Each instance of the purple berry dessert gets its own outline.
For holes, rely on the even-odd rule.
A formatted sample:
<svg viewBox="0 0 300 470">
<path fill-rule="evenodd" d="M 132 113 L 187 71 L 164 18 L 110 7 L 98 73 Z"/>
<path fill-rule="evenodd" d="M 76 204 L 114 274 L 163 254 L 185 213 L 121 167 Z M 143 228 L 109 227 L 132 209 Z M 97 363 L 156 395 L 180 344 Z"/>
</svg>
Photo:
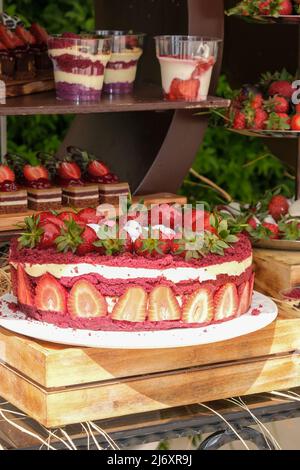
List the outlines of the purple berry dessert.
<svg viewBox="0 0 300 470">
<path fill-rule="evenodd" d="M 112 36 L 112 54 L 105 71 L 104 80 L 104 86 L 103 90 L 105 93 L 116 94 L 132 93 L 136 76 L 138 62 L 143 52 L 143 44 L 144 34 L 130 34 L 125 31 L 96 31 L 96 34 L 104 36 Z"/>
<path fill-rule="evenodd" d="M 111 38 L 107 37 L 103 38 L 90 35 L 78 35 L 71 33 L 64 33 L 63 35 L 50 37 L 48 43 L 50 56 L 53 62 L 56 87 L 56 94 L 58 99 L 76 101 L 74 102 L 91 101 L 99 101 L 103 85 L 104 75 L 105 68 L 111 56 Z"/>
</svg>

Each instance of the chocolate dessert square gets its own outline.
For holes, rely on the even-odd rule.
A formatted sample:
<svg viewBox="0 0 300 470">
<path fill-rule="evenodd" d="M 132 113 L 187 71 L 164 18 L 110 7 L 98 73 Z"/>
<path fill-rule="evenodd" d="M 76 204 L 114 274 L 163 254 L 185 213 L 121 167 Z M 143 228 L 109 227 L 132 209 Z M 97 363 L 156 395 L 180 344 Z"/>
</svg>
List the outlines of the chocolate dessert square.
<svg viewBox="0 0 300 470">
<path fill-rule="evenodd" d="M 0 78 L 5 80 L 10 79 L 12 80 L 14 77 L 15 64 L 15 60 L 13 56 L 7 51 L 2 49 L 0 43 Z"/>
<path fill-rule="evenodd" d="M 25 80 L 29 79 L 34 78 L 36 73 L 35 68 L 34 58 L 33 54 L 28 51 L 30 50 L 26 48 L 22 49 L 21 48 L 14 51 L 15 61 L 15 79 L 20 80 Z"/>
<path fill-rule="evenodd" d="M 129 186 L 127 182 L 122 182 L 120 183 L 100 184 L 98 185 L 99 191 L 99 200 L 101 204 L 105 203 L 112 204 L 118 204 L 119 202 L 119 197 L 121 196 L 126 197 L 130 196 L 130 190 Z"/>
<path fill-rule="evenodd" d="M 53 187 L 54 188 L 39 189 L 29 188 L 27 189 L 28 195 L 28 208 L 34 210 L 42 211 L 47 210 L 52 210 L 61 208 L 62 200 L 62 192 L 61 188 Z"/>
<path fill-rule="evenodd" d="M 48 50 L 47 45 L 39 44 L 35 44 L 31 46 L 31 51 L 34 55 L 35 64 L 36 72 L 38 77 L 53 77 L 53 67 L 52 62 L 48 54 Z"/>
<path fill-rule="evenodd" d="M 97 207 L 99 204 L 99 198 L 98 185 L 90 185 L 88 184 L 83 186 L 70 186 L 64 187 L 62 191 L 63 191 L 62 198 L 63 205 L 77 207 L 79 208 L 84 207 Z"/>
<path fill-rule="evenodd" d="M 27 190 L 15 190 L 17 191 L 5 192 L 0 191 L 0 213 L 3 214 L 22 212 L 27 210 Z"/>
</svg>

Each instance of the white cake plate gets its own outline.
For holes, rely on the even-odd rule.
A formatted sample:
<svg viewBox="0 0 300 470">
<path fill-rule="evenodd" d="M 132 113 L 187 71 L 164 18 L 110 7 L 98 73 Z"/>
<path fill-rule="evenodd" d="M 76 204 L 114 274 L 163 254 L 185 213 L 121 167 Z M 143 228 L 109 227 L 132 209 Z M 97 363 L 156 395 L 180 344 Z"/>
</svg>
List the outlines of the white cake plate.
<svg viewBox="0 0 300 470">
<path fill-rule="evenodd" d="M 61 328 L 54 325 L 29 319 L 22 313 L 12 311 L 9 307 L 9 302 L 16 302 L 16 298 L 11 294 L 7 294 L 0 298 L 1 303 L 0 326 L 17 333 L 37 339 L 49 342 L 75 346 L 117 349 L 158 349 L 184 347 L 214 343 L 231 339 L 257 331 L 267 326 L 276 319 L 278 312 L 276 304 L 269 298 L 255 291 L 251 308 L 247 314 L 226 322 L 198 328 L 176 329 L 164 331 L 125 332 L 84 330 L 68 328 Z M 252 314 L 253 309 L 257 309 L 261 312 L 257 315 Z"/>
</svg>

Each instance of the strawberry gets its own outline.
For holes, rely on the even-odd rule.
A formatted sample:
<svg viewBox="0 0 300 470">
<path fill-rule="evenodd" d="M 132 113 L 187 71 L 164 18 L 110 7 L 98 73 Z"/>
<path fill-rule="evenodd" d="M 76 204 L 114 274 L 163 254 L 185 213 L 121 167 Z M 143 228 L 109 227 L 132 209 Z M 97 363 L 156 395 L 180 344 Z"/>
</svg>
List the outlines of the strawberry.
<svg viewBox="0 0 300 470">
<path fill-rule="evenodd" d="M 68 211 L 64 211 L 60 213 L 59 212 L 58 219 L 59 219 L 63 221 L 70 221 L 72 220 L 76 222 L 80 222 L 78 221 L 80 220 L 78 216 L 75 212 Z"/>
<path fill-rule="evenodd" d="M 32 23 L 30 30 L 31 33 L 35 38 L 38 44 L 47 44 L 48 40 L 48 34 L 45 29 L 38 24 L 36 23 Z"/>
<path fill-rule="evenodd" d="M 185 303 L 183 307 L 183 313 L 182 320 L 188 323 L 204 323 L 209 322 L 213 319 L 214 311 L 213 297 L 212 290 L 208 287 L 203 287 L 198 290 L 191 295 Z"/>
<path fill-rule="evenodd" d="M 82 235 L 85 229 L 80 223 L 75 222 L 72 218 L 71 220 L 64 220 L 64 228 L 61 229 L 60 235 L 55 242 L 57 246 L 57 250 L 60 252 L 66 252 L 71 251 L 75 253 L 80 245 L 85 243 L 84 242 Z M 83 252 L 85 248 L 89 250 L 88 244 L 88 240 L 86 240 L 86 247 L 83 247 L 82 250 Z M 91 228 L 93 235 L 95 233 Z"/>
<path fill-rule="evenodd" d="M 0 166 L 0 183 L 2 183 L 6 181 L 13 182 L 15 181 L 15 175 L 13 171 L 9 166 L 2 164 Z"/>
<path fill-rule="evenodd" d="M 289 130 L 291 121 L 289 116 L 285 113 L 280 113 L 273 112 L 271 113 L 270 113 L 267 122 L 266 120 L 266 125 L 267 129 L 272 130 Z"/>
<path fill-rule="evenodd" d="M 96 288 L 95 286 L 86 280 L 81 279 L 74 284 L 70 292 L 67 304 L 70 315 L 74 317 L 81 318 L 92 318 L 105 317 L 107 314 L 107 306 L 105 298 L 102 295 Z"/>
<path fill-rule="evenodd" d="M 251 108 L 256 110 L 261 108 L 263 104 L 263 97 L 261 93 L 258 93 L 256 94 L 250 98 L 250 103 L 249 103 Z"/>
<path fill-rule="evenodd" d="M 92 208 L 85 208 L 81 210 L 80 210 L 77 215 L 77 219 L 85 224 L 98 224 L 101 217 L 98 215 L 97 214 L 96 209 Z"/>
<path fill-rule="evenodd" d="M 239 304 L 238 309 L 237 316 L 240 316 L 244 314 L 249 310 L 250 304 L 250 284 L 248 280 L 238 287 Z"/>
<path fill-rule="evenodd" d="M 300 114 L 300 104 L 296 104 L 295 106 L 296 114 Z"/>
<path fill-rule="evenodd" d="M 88 164 L 87 171 L 89 174 L 95 177 L 102 177 L 107 175 L 111 172 L 110 171 L 106 165 L 100 161 L 96 160 L 93 160 Z"/>
<path fill-rule="evenodd" d="M 279 7 L 279 15 L 291 15 L 293 11 L 293 6 L 291 0 L 281 0 Z"/>
<path fill-rule="evenodd" d="M 292 130 L 296 130 L 299 131 L 300 129 L 300 114 L 296 114 L 292 117 L 291 122 L 291 128 Z"/>
<path fill-rule="evenodd" d="M 11 264 L 10 266 L 10 272 L 11 284 L 12 292 L 15 297 L 18 297 L 17 291 L 18 287 L 17 271 Z"/>
<path fill-rule="evenodd" d="M 170 247 L 170 252 L 174 255 L 179 256 L 185 258 L 186 256 L 186 243 L 184 239 L 179 239 L 173 238 L 175 239 L 171 240 Z"/>
<path fill-rule="evenodd" d="M 113 320 L 133 322 L 142 322 L 146 320 L 147 310 L 147 304 L 148 296 L 145 290 L 141 287 L 131 287 L 120 297 L 113 309 L 112 316 Z"/>
<path fill-rule="evenodd" d="M 251 306 L 253 293 L 254 289 L 255 277 L 255 273 L 253 273 L 250 279 L 249 284 L 249 309 Z"/>
<path fill-rule="evenodd" d="M 22 25 L 17 25 L 16 29 L 15 30 L 16 35 L 26 44 L 28 44 L 32 45 L 36 43 L 35 37 L 33 36 L 31 32 L 27 31 Z"/>
<path fill-rule="evenodd" d="M 273 196 L 269 203 L 268 208 L 268 210 L 271 216 L 277 221 L 283 216 L 287 214 L 289 210 L 289 205 L 288 201 L 286 197 L 282 195 L 277 195 Z"/>
<path fill-rule="evenodd" d="M 39 226 L 43 226 L 45 224 L 50 222 L 51 223 L 55 225 L 60 229 L 64 227 L 64 223 L 63 222 L 60 218 L 49 211 L 40 212 L 36 218 L 38 221 Z"/>
<path fill-rule="evenodd" d="M 34 166 L 28 164 L 24 166 L 23 171 L 24 176 L 26 180 L 30 182 L 42 179 L 48 180 L 49 178 L 49 174 L 47 170 L 44 166 L 40 165 Z"/>
<path fill-rule="evenodd" d="M 157 322 L 162 321 L 173 321 L 181 319 L 181 310 L 177 300 L 171 288 L 163 286 L 158 286 L 153 289 L 150 294 L 149 299 L 149 320 Z"/>
<path fill-rule="evenodd" d="M 254 230 L 255 229 L 258 227 L 258 220 L 254 217 L 253 216 L 249 218 L 247 222 L 247 224 L 251 226 Z"/>
<path fill-rule="evenodd" d="M 175 77 L 171 84 L 170 91 L 168 97 L 171 100 L 182 100 L 191 101 L 196 100 L 198 95 L 200 84 L 199 80 L 197 79 L 181 80 Z"/>
<path fill-rule="evenodd" d="M 272 0 L 263 0 L 265 1 L 260 1 L 259 6 L 258 4 L 259 12 L 262 15 L 269 15 L 271 11 L 271 7 L 270 5 Z"/>
<path fill-rule="evenodd" d="M 17 295 L 19 303 L 30 306 L 34 306 L 33 299 L 33 295 L 30 280 L 24 269 L 24 268 L 19 262 L 17 269 Z"/>
<path fill-rule="evenodd" d="M 286 113 L 289 111 L 289 101 L 285 98 L 281 96 L 276 95 L 273 97 L 269 98 L 269 100 L 265 102 L 265 107 L 269 112 Z"/>
<path fill-rule="evenodd" d="M 39 281 L 37 282 L 35 300 L 34 298 L 34 303 L 37 309 L 43 311 L 48 311 L 55 312 L 66 313 L 67 309 L 67 292 L 66 290 L 55 277 L 48 273 L 40 277 Z"/>
<path fill-rule="evenodd" d="M 53 247 L 55 244 L 56 239 L 60 236 L 60 228 L 55 224 L 49 222 L 45 222 L 42 226 L 43 233 L 37 246 L 40 248 L 45 249 Z"/>
<path fill-rule="evenodd" d="M 79 255 L 84 255 L 92 252 L 95 251 L 94 242 L 98 241 L 98 237 L 93 229 L 87 226 L 86 226 L 83 231 L 81 235 L 82 241 L 78 246 L 75 252 Z"/>
<path fill-rule="evenodd" d="M 163 225 L 173 230 L 174 230 L 176 226 L 180 225 L 182 221 L 182 217 L 181 210 L 180 206 L 164 203 L 162 204 L 153 205 L 148 213 L 148 224 L 152 226 L 159 225 Z"/>
<path fill-rule="evenodd" d="M 232 283 L 227 283 L 218 290 L 214 297 L 215 321 L 224 320 L 228 318 L 233 317 L 237 314 L 238 308 L 238 295 L 236 286 Z"/>
<path fill-rule="evenodd" d="M 8 49 L 13 49 L 15 46 L 14 34 L 2 24 L 0 24 L 0 37 L 1 41 L 5 46 Z"/>
<path fill-rule="evenodd" d="M 266 125 L 266 122 L 268 118 L 268 116 L 267 112 L 262 109 L 256 109 L 255 112 L 253 123 L 253 128 L 256 129 L 265 129 Z"/>
<path fill-rule="evenodd" d="M 267 235 L 269 239 L 279 239 L 279 229 L 278 225 L 266 222 L 263 222 L 262 226 L 266 229 L 266 235 Z"/>
<path fill-rule="evenodd" d="M 272 96 L 279 95 L 285 98 L 290 99 L 291 99 L 292 96 L 294 92 L 292 85 L 289 81 L 285 80 L 280 80 L 273 82 L 269 87 L 268 92 L 269 96 Z"/>
<path fill-rule="evenodd" d="M 133 244 L 133 248 L 135 253 L 139 255 L 146 256 L 156 256 L 159 254 L 163 255 L 169 253 L 171 245 L 171 240 L 164 238 L 160 233 L 158 239 L 154 238 L 145 238 L 145 239 L 141 237 L 136 240 Z"/>
<path fill-rule="evenodd" d="M 75 162 L 64 161 L 60 163 L 59 163 L 58 167 L 57 172 L 60 178 L 64 180 L 79 180 L 81 177 L 81 171 L 79 167 Z"/>
<path fill-rule="evenodd" d="M 233 124 L 233 128 L 236 129 L 240 130 L 245 129 L 246 125 L 246 117 L 244 113 L 240 111 L 237 111 L 234 116 Z"/>
</svg>

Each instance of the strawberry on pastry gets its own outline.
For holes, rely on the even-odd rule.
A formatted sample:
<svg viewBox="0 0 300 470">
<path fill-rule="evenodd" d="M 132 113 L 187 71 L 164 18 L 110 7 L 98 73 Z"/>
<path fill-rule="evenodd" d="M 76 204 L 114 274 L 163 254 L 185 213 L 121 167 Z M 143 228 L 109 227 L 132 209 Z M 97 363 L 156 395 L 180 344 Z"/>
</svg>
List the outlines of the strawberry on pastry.
<svg viewBox="0 0 300 470">
<path fill-rule="evenodd" d="M 82 242 L 78 245 L 76 252 L 79 255 L 84 255 L 92 252 L 95 251 L 94 242 L 98 241 L 98 237 L 93 229 L 87 226 L 86 226 L 83 231 L 81 235 Z"/>
<path fill-rule="evenodd" d="M 25 165 L 23 170 L 24 176 L 27 181 L 32 182 L 41 179 L 49 180 L 49 174 L 47 170 L 44 166 L 40 165 L 33 166 L 33 165 L 29 164 Z"/>
<path fill-rule="evenodd" d="M 25 271 L 24 267 L 19 263 L 18 262 L 17 273 L 17 293 L 18 301 L 22 304 L 30 306 L 33 306 L 33 295 L 32 288 L 29 277 Z"/>
<path fill-rule="evenodd" d="M 183 311 L 182 320 L 188 323 L 198 323 L 200 324 L 209 322 L 213 320 L 214 312 L 213 294 L 211 289 L 208 287 L 204 287 L 199 289 L 190 296 L 189 295 L 183 307 Z"/>
<path fill-rule="evenodd" d="M 32 23 L 30 30 L 31 34 L 35 37 L 37 43 L 42 44 L 47 44 L 49 36 L 45 29 L 37 23 Z"/>
<path fill-rule="evenodd" d="M 181 310 L 177 300 L 171 288 L 163 286 L 158 286 L 153 289 L 150 294 L 149 299 L 149 305 L 148 310 L 149 320 L 158 322 L 161 321 L 172 321 L 181 319 Z"/>
<path fill-rule="evenodd" d="M 146 320 L 147 310 L 147 304 L 148 296 L 145 290 L 141 287 L 131 287 L 119 298 L 113 309 L 112 315 L 112 319 L 114 320 L 132 322 L 142 322 Z"/>
<path fill-rule="evenodd" d="M 5 181 L 14 182 L 15 180 L 15 175 L 13 171 L 9 166 L 3 164 L 1 165 L 0 166 L 0 183 L 4 183 Z"/>
<path fill-rule="evenodd" d="M 81 210 L 80 210 L 77 215 L 77 219 L 82 222 L 86 224 L 98 224 L 101 219 L 101 216 L 97 215 L 97 213 L 96 209 L 92 208 L 85 208 Z"/>
<path fill-rule="evenodd" d="M 41 227 L 43 231 L 41 238 L 38 244 L 38 247 L 44 249 L 50 248 L 55 246 L 55 242 L 56 240 L 60 235 L 60 228 L 56 224 L 49 222 L 45 222 Z"/>
<path fill-rule="evenodd" d="M 251 302 L 250 293 L 250 283 L 251 282 L 247 281 L 238 287 L 239 304 L 238 309 L 237 316 L 240 316 L 247 312 L 250 307 Z"/>
<path fill-rule="evenodd" d="M 73 286 L 70 292 L 69 297 L 67 303 L 68 311 L 72 317 L 83 318 L 90 318 L 105 317 L 107 314 L 107 306 L 105 298 L 102 295 L 96 288 L 95 286 L 86 280 L 78 280 Z"/>
<path fill-rule="evenodd" d="M 58 166 L 57 172 L 61 179 L 66 180 L 79 180 L 81 177 L 81 171 L 79 167 L 75 162 L 63 161 Z"/>
<path fill-rule="evenodd" d="M 34 303 L 37 309 L 43 311 L 51 311 L 55 312 L 66 313 L 67 309 L 67 293 L 65 289 L 59 281 L 52 275 L 47 273 L 40 278 L 37 284 L 36 289 L 36 293 Z"/>
<path fill-rule="evenodd" d="M 217 292 L 214 297 L 215 315 L 215 320 L 220 321 L 225 320 L 236 315 L 238 311 L 239 302 L 237 289 L 234 283 L 228 283 L 221 287 Z"/>
</svg>

